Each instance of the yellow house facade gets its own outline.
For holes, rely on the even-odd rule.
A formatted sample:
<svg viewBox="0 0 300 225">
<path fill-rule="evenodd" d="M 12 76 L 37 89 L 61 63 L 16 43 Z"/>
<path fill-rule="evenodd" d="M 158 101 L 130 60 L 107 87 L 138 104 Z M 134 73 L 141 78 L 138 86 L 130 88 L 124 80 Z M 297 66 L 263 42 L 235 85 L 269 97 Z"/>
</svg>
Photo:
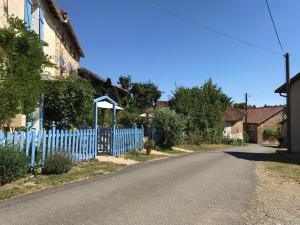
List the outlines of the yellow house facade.
<svg viewBox="0 0 300 225">
<path fill-rule="evenodd" d="M 80 58 L 85 56 L 76 35 L 69 16 L 67 12 L 59 8 L 55 1 L 56 0 L 0 0 L 0 27 L 3 27 L 7 25 L 7 16 L 14 16 L 24 20 L 24 21 L 28 29 L 34 31 L 40 35 L 41 40 L 43 40 L 49 45 L 44 48 L 44 52 L 51 57 L 52 62 L 54 63 L 55 67 L 46 69 L 43 75 L 43 79 L 54 79 L 60 76 L 66 76 L 72 73 L 76 73 L 80 65 Z M 39 109 L 33 113 L 34 122 L 33 120 L 33 127 L 38 130 L 42 125 L 41 117 L 42 119 L 41 110 Z M 24 125 L 24 121 L 12 121 L 11 124 L 22 126 Z"/>
</svg>

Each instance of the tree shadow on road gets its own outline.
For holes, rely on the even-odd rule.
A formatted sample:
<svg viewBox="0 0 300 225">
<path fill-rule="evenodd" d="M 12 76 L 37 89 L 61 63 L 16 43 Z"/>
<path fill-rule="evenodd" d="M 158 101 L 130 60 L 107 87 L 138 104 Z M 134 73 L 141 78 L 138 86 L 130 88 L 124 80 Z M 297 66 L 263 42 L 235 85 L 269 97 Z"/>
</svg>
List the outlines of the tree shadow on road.
<svg viewBox="0 0 300 225">
<path fill-rule="evenodd" d="M 285 163 L 289 164 L 300 165 L 300 154 L 290 154 L 283 150 L 277 150 L 276 152 L 270 153 L 262 153 L 242 152 L 234 151 L 236 152 L 224 151 L 224 153 L 225 153 L 240 159 L 243 159 L 251 161 L 257 161 L 274 162 Z"/>
</svg>

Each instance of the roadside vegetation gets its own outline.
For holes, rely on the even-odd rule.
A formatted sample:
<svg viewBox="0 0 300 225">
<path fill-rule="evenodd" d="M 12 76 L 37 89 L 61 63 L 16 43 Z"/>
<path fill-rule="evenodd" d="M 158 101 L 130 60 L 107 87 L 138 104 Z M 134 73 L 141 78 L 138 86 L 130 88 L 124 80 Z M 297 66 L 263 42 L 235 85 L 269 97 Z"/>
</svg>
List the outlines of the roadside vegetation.
<svg viewBox="0 0 300 225">
<path fill-rule="evenodd" d="M 194 152 L 211 151 L 216 150 L 220 150 L 232 147 L 232 145 L 218 144 L 205 144 L 197 145 L 183 144 L 181 145 L 175 146 L 181 149 L 184 149 L 189 150 Z"/>
<path fill-rule="evenodd" d="M 290 179 L 300 183 L 300 155 L 294 154 L 288 154 L 287 152 L 283 151 L 277 151 L 276 153 L 270 154 L 261 154 L 257 160 L 262 161 L 266 169 L 276 174 L 285 179 Z"/>
<path fill-rule="evenodd" d="M 6 199 L 25 194 L 48 188 L 52 188 L 67 183 L 81 180 L 119 170 L 125 167 L 125 165 L 108 162 L 100 162 L 96 160 L 85 162 L 77 165 L 71 168 L 67 173 L 47 175 L 39 174 L 35 176 L 29 174 L 28 176 L 22 179 L 15 182 L 10 183 L 0 187 L 0 200 Z"/>
</svg>

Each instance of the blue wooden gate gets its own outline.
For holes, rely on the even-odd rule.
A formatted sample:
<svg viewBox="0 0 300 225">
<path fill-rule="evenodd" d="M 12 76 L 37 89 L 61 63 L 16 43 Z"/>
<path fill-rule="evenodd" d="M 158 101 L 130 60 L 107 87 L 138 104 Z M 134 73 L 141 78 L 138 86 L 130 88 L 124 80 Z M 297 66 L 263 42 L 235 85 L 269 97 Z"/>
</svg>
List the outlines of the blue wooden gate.
<svg viewBox="0 0 300 225">
<path fill-rule="evenodd" d="M 144 129 L 143 127 L 141 128 L 132 128 L 128 129 L 122 128 L 99 128 L 97 134 L 98 132 L 98 152 L 101 154 L 109 154 L 115 156 L 134 150 L 143 150 L 144 146 Z"/>
</svg>

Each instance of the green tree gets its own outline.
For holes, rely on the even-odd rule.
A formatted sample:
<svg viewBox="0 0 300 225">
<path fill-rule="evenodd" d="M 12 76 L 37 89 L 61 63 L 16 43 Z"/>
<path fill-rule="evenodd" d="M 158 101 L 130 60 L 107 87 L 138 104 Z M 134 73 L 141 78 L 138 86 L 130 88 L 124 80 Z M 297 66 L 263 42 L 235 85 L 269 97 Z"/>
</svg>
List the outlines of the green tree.
<svg viewBox="0 0 300 225">
<path fill-rule="evenodd" d="M 38 107 L 40 98 L 43 91 L 43 87 L 41 79 L 41 74 L 44 72 L 45 68 L 53 66 L 50 61 L 50 58 L 43 51 L 43 47 L 47 45 L 44 41 L 40 41 L 39 37 L 35 32 L 27 30 L 22 20 L 12 17 L 8 17 L 8 26 L 0 29 L 0 106 L 0 128 L 6 122 L 17 114 L 20 113 L 29 115 L 28 114 L 32 112 Z"/>
<path fill-rule="evenodd" d="M 158 86 L 153 83 L 149 81 L 145 83 L 133 83 L 130 89 L 130 94 L 132 95 L 131 104 L 132 107 L 136 107 L 140 109 L 140 111 L 141 111 L 149 107 L 153 107 L 157 100 L 161 97 L 162 93 L 158 88 Z"/>
<path fill-rule="evenodd" d="M 52 121 L 55 121 L 59 129 L 69 129 L 75 127 L 79 128 L 82 126 L 92 126 L 93 110 L 93 102 L 95 91 L 89 82 L 75 75 L 71 75 L 66 78 L 60 78 L 56 80 L 52 81 L 47 81 L 48 88 L 46 88 L 44 101 L 45 109 L 45 124 L 48 128 Z"/>
<path fill-rule="evenodd" d="M 224 114 L 226 109 L 230 104 L 231 100 L 223 93 L 222 89 L 212 82 L 210 78 L 203 86 L 190 88 L 180 87 L 176 89 L 170 102 L 170 106 L 178 113 L 185 116 L 187 122 L 187 126 L 186 132 L 188 136 L 198 139 L 197 142 L 217 142 L 222 139 L 224 124 Z"/>
<path fill-rule="evenodd" d="M 120 76 L 119 79 L 118 84 L 121 85 L 122 88 L 128 91 L 129 91 L 130 87 L 131 89 L 132 82 L 132 78 L 129 74 L 128 76 Z"/>
</svg>

